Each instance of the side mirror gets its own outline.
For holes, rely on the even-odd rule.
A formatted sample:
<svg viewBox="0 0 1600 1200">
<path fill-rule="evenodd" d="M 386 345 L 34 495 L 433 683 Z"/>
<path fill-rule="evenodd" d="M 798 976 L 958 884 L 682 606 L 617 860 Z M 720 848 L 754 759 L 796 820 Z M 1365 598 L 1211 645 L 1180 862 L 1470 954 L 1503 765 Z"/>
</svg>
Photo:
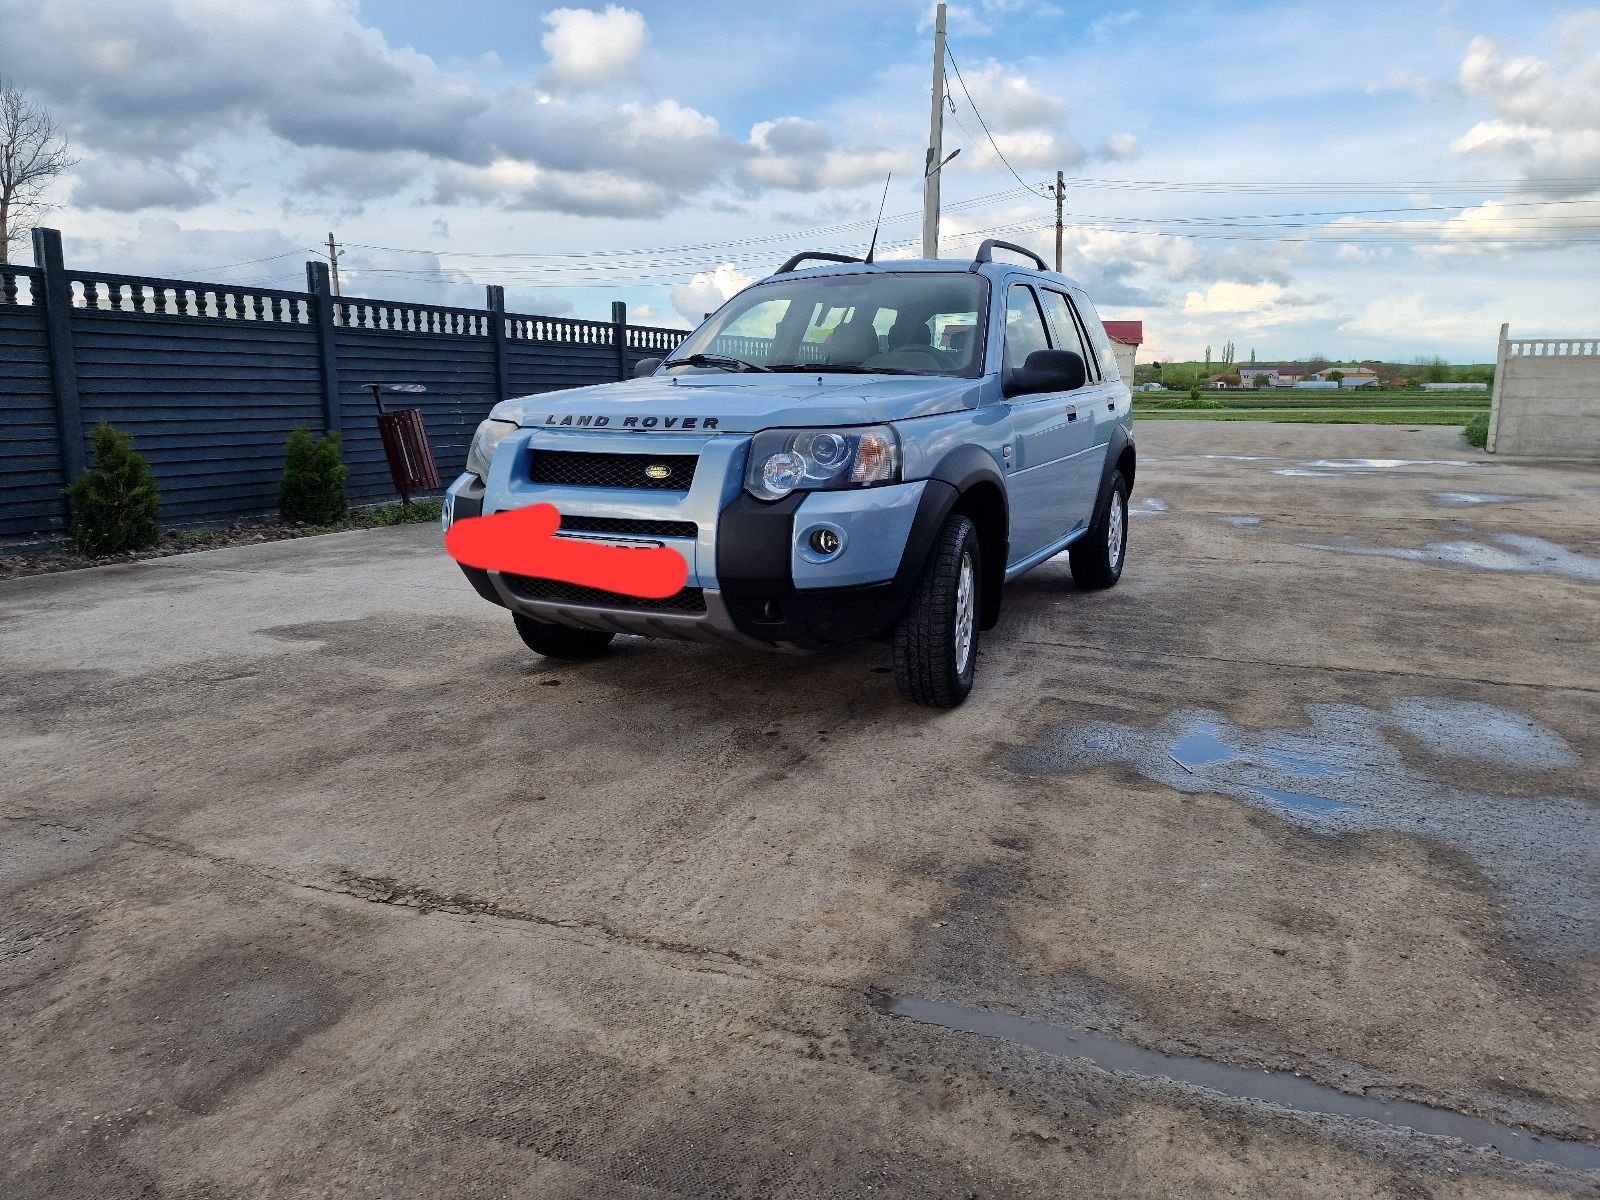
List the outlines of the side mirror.
<svg viewBox="0 0 1600 1200">
<path fill-rule="evenodd" d="M 1003 388 L 1005 396 L 1071 391 L 1082 387 L 1087 381 L 1087 373 L 1083 358 L 1077 352 L 1062 350 L 1037 350 L 1029 355 L 1023 367 L 1006 373 Z"/>
<path fill-rule="evenodd" d="M 632 374 L 635 379 L 653 375 L 660 367 L 663 360 L 659 358 L 646 358 L 638 361 L 634 366 Z"/>
</svg>

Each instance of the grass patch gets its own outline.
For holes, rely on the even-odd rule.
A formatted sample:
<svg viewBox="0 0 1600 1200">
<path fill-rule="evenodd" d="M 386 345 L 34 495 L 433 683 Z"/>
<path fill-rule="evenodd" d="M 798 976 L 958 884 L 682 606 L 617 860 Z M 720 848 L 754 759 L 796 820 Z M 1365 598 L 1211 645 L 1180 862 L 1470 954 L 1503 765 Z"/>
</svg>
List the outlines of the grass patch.
<svg viewBox="0 0 1600 1200">
<path fill-rule="evenodd" d="M 1462 425 L 1477 415 L 1474 410 L 1455 408 L 1414 408 L 1394 407 L 1372 408 L 1341 407 L 1335 408 L 1228 408 L 1213 410 L 1193 410 L 1134 407 L 1139 420 L 1197 420 L 1335 424 L 1430 425 Z"/>
<path fill-rule="evenodd" d="M 371 528 L 420 523 L 437 523 L 441 520 L 443 501 L 439 498 L 414 499 L 409 506 L 396 503 L 355 511 L 342 521 L 332 526 L 324 527 L 330 530 Z"/>
<path fill-rule="evenodd" d="M 1434 425 L 1464 425 L 1489 411 L 1489 397 L 1482 393 L 1444 393 L 1415 391 L 1355 394 L 1300 393 L 1294 394 L 1232 392 L 1197 402 L 1186 395 L 1159 400 L 1152 396 L 1136 396 L 1133 412 L 1141 419 L 1184 419 L 1329 424 Z"/>
<path fill-rule="evenodd" d="M 1489 426 L 1489 413 L 1481 412 L 1476 415 L 1464 426 L 1463 433 L 1468 442 L 1472 445 L 1481 449 L 1486 448 Z"/>
</svg>

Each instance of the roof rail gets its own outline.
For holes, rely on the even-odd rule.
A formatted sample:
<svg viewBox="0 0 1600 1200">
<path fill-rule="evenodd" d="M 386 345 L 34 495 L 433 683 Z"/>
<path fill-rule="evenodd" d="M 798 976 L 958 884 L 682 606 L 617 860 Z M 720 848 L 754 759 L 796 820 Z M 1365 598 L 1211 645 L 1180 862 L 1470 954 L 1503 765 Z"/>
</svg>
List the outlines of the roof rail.
<svg viewBox="0 0 1600 1200">
<path fill-rule="evenodd" d="M 860 258 L 826 252 L 803 252 L 793 256 L 782 265 L 776 273 L 780 274 L 787 273 L 797 268 L 799 264 L 808 260 L 818 260 L 841 263 L 858 263 L 866 261 Z"/>
<path fill-rule="evenodd" d="M 1042 258 L 1032 251 L 1018 244 L 998 239 L 986 239 L 981 244 L 969 269 L 975 273 L 979 266 L 992 261 L 992 251 L 996 249 L 1008 250 L 1028 257 L 1038 264 L 1038 268 L 1043 271 L 1049 269 Z"/>
</svg>

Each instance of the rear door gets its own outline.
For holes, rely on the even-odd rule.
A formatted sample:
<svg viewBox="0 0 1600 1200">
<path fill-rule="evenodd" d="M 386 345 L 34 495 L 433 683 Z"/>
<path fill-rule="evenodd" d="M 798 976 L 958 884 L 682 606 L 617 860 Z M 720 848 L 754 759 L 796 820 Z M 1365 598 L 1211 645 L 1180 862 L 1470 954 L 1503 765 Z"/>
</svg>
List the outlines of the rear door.
<svg viewBox="0 0 1600 1200">
<path fill-rule="evenodd" d="M 1085 363 L 1086 384 L 1071 394 L 1071 409 L 1077 434 L 1076 451 L 1070 466 L 1069 507 L 1074 519 L 1069 525 L 1088 524 L 1097 495 L 1110 430 L 1101 418 L 1116 416 L 1116 399 L 1112 385 L 1103 378 L 1099 358 L 1087 336 L 1081 314 L 1067 293 L 1050 286 L 1040 286 L 1039 295 L 1048 320 L 1055 347 L 1078 353 Z"/>
<path fill-rule="evenodd" d="M 1096 357 L 1099 395 L 1094 408 L 1095 422 L 1093 447 L 1097 453 L 1096 472 L 1105 460 L 1114 428 L 1118 424 L 1131 425 L 1131 381 L 1121 380 L 1110 340 L 1091 301 L 1081 290 L 1072 290 L 1071 299 L 1087 341 Z"/>
<path fill-rule="evenodd" d="M 1012 563 L 1016 562 L 1062 539 L 1083 518 L 1076 494 L 1081 489 L 1076 480 L 1077 462 L 1092 436 L 1092 420 L 1079 419 L 1077 391 L 1019 395 L 1009 400 L 1013 430 L 1011 468 L 1006 479 L 1010 495 Z M 1008 371 L 1022 367 L 1031 352 L 1053 346 L 1034 287 L 1015 281 L 1008 288 L 1005 311 L 1004 368 Z"/>
</svg>

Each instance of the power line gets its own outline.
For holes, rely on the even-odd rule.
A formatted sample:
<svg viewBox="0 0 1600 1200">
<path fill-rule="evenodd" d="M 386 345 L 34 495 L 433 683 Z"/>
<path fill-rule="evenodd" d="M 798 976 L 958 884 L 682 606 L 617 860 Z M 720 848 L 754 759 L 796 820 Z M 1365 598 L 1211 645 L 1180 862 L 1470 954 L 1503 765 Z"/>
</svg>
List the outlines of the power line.
<svg viewBox="0 0 1600 1200">
<path fill-rule="evenodd" d="M 980 111 L 977 107 L 963 78 L 952 52 L 947 44 L 945 49 L 967 101 L 995 152 L 1007 169 L 1026 190 L 1034 191 L 1033 186 L 1027 183 L 1009 162 L 990 131 Z"/>
<path fill-rule="evenodd" d="M 280 254 L 233 263 L 192 269 L 199 273 L 213 272 L 232 269 L 274 261 L 293 256 L 297 256 L 304 253 L 321 254 L 322 252 L 305 247 L 298 247 Z"/>
<path fill-rule="evenodd" d="M 717 250 L 799 240 L 870 228 L 873 222 L 870 218 L 855 221 L 740 239 L 662 247 L 649 247 L 624 250 L 596 250 L 551 252 L 477 251 L 457 251 L 348 242 L 340 243 L 346 249 L 363 249 L 391 253 L 427 254 L 443 258 L 552 259 L 621 258 Z M 944 205 L 944 212 L 960 211 L 1020 195 L 1018 189 L 1008 189 Z M 921 218 L 920 212 L 905 212 L 884 217 L 885 223 Z"/>
<path fill-rule="evenodd" d="M 1511 189 L 1534 190 L 1564 193 L 1600 191 L 1600 178 L 1388 181 L 1365 182 L 1352 180 L 1317 182 L 1120 180 L 1086 177 L 1077 177 L 1068 181 L 1076 187 L 1089 189 L 1266 194 L 1378 194 L 1394 192 L 1413 192 L 1478 193 Z"/>
</svg>

